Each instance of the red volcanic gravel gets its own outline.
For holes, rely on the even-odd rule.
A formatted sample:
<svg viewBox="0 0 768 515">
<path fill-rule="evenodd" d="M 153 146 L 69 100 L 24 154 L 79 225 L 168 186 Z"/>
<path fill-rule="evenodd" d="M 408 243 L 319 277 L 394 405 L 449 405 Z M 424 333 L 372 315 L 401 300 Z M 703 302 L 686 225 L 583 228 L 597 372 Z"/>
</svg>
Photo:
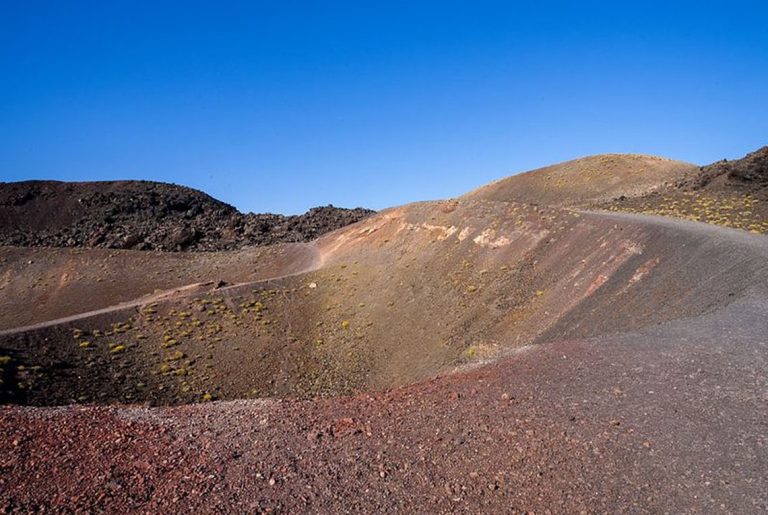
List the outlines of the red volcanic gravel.
<svg viewBox="0 0 768 515">
<path fill-rule="evenodd" d="M 562 342 L 525 349 L 497 364 L 377 395 L 310 401 L 231 401 L 166 408 L 121 407 L 5 408 L 0 413 L 0 506 L 4 513 L 40 511 L 175 512 L 250 512 L 359 513 L 390 512 L 585 513 L 648 512 L 756 513 L 766 509 L 766 435 L 765 355 L 759 335 L 733 332 L 725 320 L 757 325 L 766 305 L 753 301 L 696 320 L 670 324 L 646 333 L 578 342 Z M 680 338 L 681 331 L 696 338 Z"/>
</svg>

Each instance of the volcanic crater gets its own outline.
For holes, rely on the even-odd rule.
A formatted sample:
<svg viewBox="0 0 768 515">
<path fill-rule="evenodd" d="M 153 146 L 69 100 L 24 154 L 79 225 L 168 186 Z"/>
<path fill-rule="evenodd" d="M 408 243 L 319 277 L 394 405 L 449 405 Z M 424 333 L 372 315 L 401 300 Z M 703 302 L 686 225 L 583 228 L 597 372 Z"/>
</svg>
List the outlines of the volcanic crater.
<svg viewBox="0 0 768 515">
<path fill-rule="evenodd" d="M 736 162 L 740 182 L 736 190 L 719 178 L 717 191 L 706 190 L 705 174 L 727 177 L 723 163 L 710 169 L 650 156 L 612 155 L 581 159 L 498 181 L 457 199 L 410 204 L 367 215 L 309 241 L 286 241 L 265 246 L 219 244 L 212 229 L 196 250 L 231 249 L 225 252 L 169 252 L 95 248 L 0 247 L 0 345 L 3 404 L 44 407 L 78 404 L 95 417 L 111 421 L 112 410 L 144 410 L 142 430 L 155 431 L 161 412 L 185 431 L 213 409 L 229 420 L 239 409 L 260 418 L 283 412 L 275 430 L 287 440 L 309 442 L 307 455 L 336 471 L 350 448 L 382 451 L 383 440 L 400 465 L 381 465 L 373 476 L 389 482 L 400 500 L 421 499 L 444 511 L 481 499 L 503 510 L 505 496 L 527 507 L 541 508 L 560 498 L 566 511 L 586 506 L 623 509 L 627 499 L 604 490 L 600 499 L 590 496 L 595 483 L 534 480 L 526 474 L 531 463 L 559 463 L 564 477 L 601 479 L 600 467 L 610 466 L 613 475 L 604 488 L 640 482 L 650 470 L 693 470 L 729 480 L 709 489 L 707 501 L 737 512 L 765 504 L 766 447 L 752 441 L 765 427 L 768 242 L 762 234 L 762 194 L 745 191 L 744 176 L 763 188 L 764 160 L 749 156 L 750 170 Z M 268 489 L 277 483 L 252 474 L 238 488 L 259 493 L 259 509 L 343 508 L 326 496 L 295 496 L 294 478 L 319 488 L 328 478 L 297 463 L 287 448 L 263 448 L 250 442 L 251 465 L 284 466 L 283 489 Z M 685 196 L 753 199 L 754 211 L 703 216 L 704 225 L 671 208 L 665 217 L 652 213 Z M 485 434 L 487 447 L 472 447 L 481 459 L 503 468 L 485 490 L 463 489 L 449 463 L 472 463 L 459 444 Z M 671 483 L 631 487 L 627 495 L 648 507 L 690 507 L 692 501 Z M 456 417 L 441 422 L 446 432 L 473 427 L 447 454 L 442 436 L 422 409 L 449 410 Z M 203 501 L 185 497 L 187 507 L 242 509 L 240 497 L 213 489 Z M 342 490 L 352 491 L 368 484 L 366 463 L 350 463 L 357 474 L 336 476 Z M 709 461 L 676 452 L 698 435 L 714 454 Z M 378 489 L 354 506 L 361 511 L 387 508 L 387 492 Z M 15 506 L 36 507 L 46 499 L 16 486 Z M 726 451 L 740 458 L 741 472 L 717 457 L 721 437 L 735 444 Z M 83 506 L 109 508 L 136 501 L 125 492 Z M 509 433 L 487 427 L 504 412 L 515 420 Z M 5 467 L 17 478 L 31 477 L 37 468 L 17 463 Z M 15 406 L 3 412 L 6 421 L 36 416 Z M 85 443 L 86 453 L 115 452 L 107 443 Z M 428 449 L 434 466 L 414 456 L 412 446 Z M 595 447 L 586 454 L 574 449 L 570 435 Z M 200 458 L 226 477 L 212 457 Z M 657 445 L 666 454 L 648 462 Z M 519 446 L 539 437 L 546 438 L 531 448 Z M 691 480 L 689 488 L 700 493 L 706 487 Z M 749 218 L 747 231 L 731 229 Z M 381 415 L 396 412 L 398 425 Z M 230 431 L 245 430 L 240 418 Z M 545 425 L 525 426 L 532 418 Z M 335 451 L 318 447 L 328 441 Z M 162 507 L 147 501 L 136 506 Z"/>
</svg>

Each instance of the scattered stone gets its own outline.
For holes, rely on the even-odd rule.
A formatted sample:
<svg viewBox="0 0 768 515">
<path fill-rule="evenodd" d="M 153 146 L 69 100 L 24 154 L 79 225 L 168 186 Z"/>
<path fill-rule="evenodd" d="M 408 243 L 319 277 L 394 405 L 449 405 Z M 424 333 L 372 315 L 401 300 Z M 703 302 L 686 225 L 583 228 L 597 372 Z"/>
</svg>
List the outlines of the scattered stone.
<svg viewBox="0 0 768 515">
<path fill-rule="evenodd" d="M 144 181 L 85 183 L 70 183 L 50 181 L 26 181 L 0 184 L 0 218 L 15 220 L 13 224 L 0 225 L 0 245 L 62 247 L 93 247 L 146 250 L 179 251 L 212 251 L 231 250 L 248 246 L 312 240 L 325 233 L 356 222 L 371 215 L 373 211 L 361 208 L 345 209 L 332 206 L 316 207 L 301 215 L 290 216 L 244 213 L 197 190 L 177 185 Z M 62 226 L 48 221 L 65 212 L 74 214 L 70 222 Z"/>
</svg>

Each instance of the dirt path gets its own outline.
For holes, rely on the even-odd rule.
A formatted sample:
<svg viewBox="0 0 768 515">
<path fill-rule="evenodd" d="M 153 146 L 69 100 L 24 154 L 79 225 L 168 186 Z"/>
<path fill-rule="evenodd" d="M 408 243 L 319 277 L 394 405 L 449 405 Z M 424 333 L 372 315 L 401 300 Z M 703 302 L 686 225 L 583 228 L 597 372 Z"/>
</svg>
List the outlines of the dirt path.
<svg viewBox="0 0 768 515">
<path fill-rule="evenodd" d="M 622 222 L 630 222 L 672 231 L 681 231 L 711 238 L 715 241 L 732 242 L 742 245 L 746 244 L 755 248 L 768 250 L 768 236 L 750 233 L 744 230 L 734 229 L 716 225 L 663 216 L 632 213 L 624 213 L 605 211 L 594 211 L 578 210 L 587 215 Z"/>
<path fill-rule="evenodd" d="M 85 319 L 92 317 L 147 305 L 167 300 L 197 295 L 204 291 L 214 289 L 221 291 L 273 281 L 303 274 L 318 269 L 322 264 L 322 258 L 312 243 L 303 245 L 311 254 L 311 258 L 301 257 L 301 261 L 295 265 L 301 267 L 296 271 L 255 281 L 246 282 L 220 287 L 211 281 L 186 285 L 143 296 L 137 299 L 99 309 L 26 326 L 0 330 L 0 336 L 6 336 Z"/>
<path fill-rule="evenodd" d="M 629 213 L 618 213 L 603 211 L 588 211 L 582 210 L 578 212 L 589 216 L 656 227 L 674 231 L 681 230 L 724 241 L 735 241 L 768 251 L 768 238 L 760 235 L 749 234 L 743 231 L 689 221 L 658 216 Z M 174 288 L 99 309 L 25 326 L 0 330 L 0 336 L 10 335 L 32 330 L 48 327 L 149 304 L 168 299 L 194 295 L 215 286 L 211 281 L 203 283 L 195 283 Z M 328 256 L 322 254 L 313 243 L 303 245 L 310 253 L 310 257 L 300 256 L 301 262 L 296 263 L 300 268 L 293 272 L 249 282 L 240 283 L 221 288 L 223 290 L 262 283 L 299 275 L 321 268 Z"/>
</svg>

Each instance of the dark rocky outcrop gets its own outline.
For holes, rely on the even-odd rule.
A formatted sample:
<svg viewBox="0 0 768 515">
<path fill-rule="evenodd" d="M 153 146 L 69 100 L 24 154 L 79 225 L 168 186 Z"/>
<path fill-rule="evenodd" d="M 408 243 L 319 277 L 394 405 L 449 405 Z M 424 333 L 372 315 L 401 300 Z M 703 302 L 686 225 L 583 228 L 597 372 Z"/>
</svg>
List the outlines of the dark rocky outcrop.
<svg viewBox="0 0 768 515">
<path fill-rule="evenodd" d="M 12 183 L 0 183 L 0 245 L 63 247 L 90 247 L 174 251 L 209 251 L 230 250 L 246 246 L 311 240 L 324 233 L 361 220 L 374 212 L 363 208 L 346 209 L 329 206 L 313 208 L 303 215 L 287 216 L 272 214 L 240 213 L 233 207 L 196 190 L 178 185 L 143 181 L 124 181 L 71 183 L 52 181 L 28 181 Z"/>
<path fill-rule="evenodd" d="M 722 160 L 700 168 L 699 173 L 695 174 L 690 178 L 680 183 L 679 187 L 685 190 L 706 190 L 716 192 L 729 192 L 752 195 L 762 200 L 768 200 L 768 145 L 756 151 L 751 153 L 738 160 Z"/>
</svg>

